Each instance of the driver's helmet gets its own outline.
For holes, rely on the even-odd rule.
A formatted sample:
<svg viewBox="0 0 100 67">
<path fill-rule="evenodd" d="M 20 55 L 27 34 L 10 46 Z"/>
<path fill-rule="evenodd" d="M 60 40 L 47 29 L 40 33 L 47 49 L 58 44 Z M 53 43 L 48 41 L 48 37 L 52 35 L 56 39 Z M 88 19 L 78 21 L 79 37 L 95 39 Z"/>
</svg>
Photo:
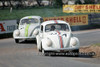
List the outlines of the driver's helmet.
<svg viewBox="0 0 100 67">
<path fill-rule="evenodd" d="M 53 24 L 51 27 L 51 31 L 54 31 L 55 30 L 55 26 Z"/>
<path fill-rule="evenodd" d="M 66 30 L 66 26 L 62 26 L 62 30 Z"/>
</svg>

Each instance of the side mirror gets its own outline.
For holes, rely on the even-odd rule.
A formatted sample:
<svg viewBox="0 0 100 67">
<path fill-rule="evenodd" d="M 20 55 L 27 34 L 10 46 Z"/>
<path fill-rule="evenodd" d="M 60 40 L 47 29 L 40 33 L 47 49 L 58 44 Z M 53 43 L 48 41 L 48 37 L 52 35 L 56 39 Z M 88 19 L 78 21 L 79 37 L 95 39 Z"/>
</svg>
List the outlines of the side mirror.
<svg viewBox="0 0 100 67">
<path fill-rule="evenodd" d="M 33 35 L 38 35 L 39 34 L 39 30 L 37 29 L 35 29 L 33 33 Z"/>
</svg>

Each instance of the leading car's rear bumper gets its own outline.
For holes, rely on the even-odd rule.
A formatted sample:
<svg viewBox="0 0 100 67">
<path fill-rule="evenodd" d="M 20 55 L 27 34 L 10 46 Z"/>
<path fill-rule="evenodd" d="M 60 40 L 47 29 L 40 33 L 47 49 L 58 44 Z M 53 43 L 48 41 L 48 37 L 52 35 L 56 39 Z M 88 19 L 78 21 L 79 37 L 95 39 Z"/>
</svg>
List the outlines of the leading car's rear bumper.
<svg viewBox="0 0 100 67">
<path fill-rule="evenodd" d="M 37 37 L 16 37 L 13 39 L 35 39 Z"/>
</svg>

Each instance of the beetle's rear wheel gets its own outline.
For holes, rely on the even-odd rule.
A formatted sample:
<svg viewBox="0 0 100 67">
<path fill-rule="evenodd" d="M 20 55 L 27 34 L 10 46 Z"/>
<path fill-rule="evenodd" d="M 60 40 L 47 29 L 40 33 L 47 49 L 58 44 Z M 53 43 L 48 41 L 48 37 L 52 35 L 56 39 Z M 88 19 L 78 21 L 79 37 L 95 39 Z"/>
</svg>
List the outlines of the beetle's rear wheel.
<svg viewBox="0 0 100 67">
<path fill-rule="evenodd" d="M 19 43 L 19 39 L 15 39 L 15 42 L 18 43 Z"/>
</svg>

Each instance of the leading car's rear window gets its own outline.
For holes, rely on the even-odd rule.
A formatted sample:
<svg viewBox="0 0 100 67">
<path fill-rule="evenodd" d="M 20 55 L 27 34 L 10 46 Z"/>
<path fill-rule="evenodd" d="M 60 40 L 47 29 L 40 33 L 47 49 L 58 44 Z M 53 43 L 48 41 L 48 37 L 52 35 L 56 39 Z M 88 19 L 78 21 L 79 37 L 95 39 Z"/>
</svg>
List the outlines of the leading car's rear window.
<svg viewBox="0 0 100 67">
<path fill-rule="evenodd" d="M 29 18 L 27 19 L 23 19 L 20 24 L 22 25 L 25 24 L 37 23 L 38 23 L 38 19 L 34 18 Z"/>
</svg>

